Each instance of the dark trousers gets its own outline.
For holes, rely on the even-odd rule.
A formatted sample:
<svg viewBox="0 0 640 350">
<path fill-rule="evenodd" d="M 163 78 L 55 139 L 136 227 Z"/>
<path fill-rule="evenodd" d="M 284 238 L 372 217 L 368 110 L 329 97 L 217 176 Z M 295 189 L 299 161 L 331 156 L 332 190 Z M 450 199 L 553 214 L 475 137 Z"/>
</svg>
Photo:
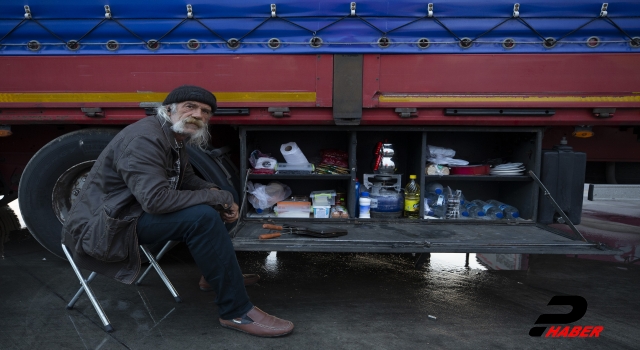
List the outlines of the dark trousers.
<svg viewBox="0 0 640 350">
<path fill-rule="evenodd" d="M 213 287 L 216 294 L 215 302 L 219 309 L 220 319 L 230 319 L 239 317 L 249 311 L 253 306 L 249 300 L 244 284 L 244 280 L 227 230 L 218 212 L 208 205 L 198 205 L 171 213 L 161 214 L 154 214 L 144 213 L 138 220 L 136 228 L 140 244 L 150 244 L 170 241 L 185 241 L 198 267 L 209 284 Z"/>
</svg>

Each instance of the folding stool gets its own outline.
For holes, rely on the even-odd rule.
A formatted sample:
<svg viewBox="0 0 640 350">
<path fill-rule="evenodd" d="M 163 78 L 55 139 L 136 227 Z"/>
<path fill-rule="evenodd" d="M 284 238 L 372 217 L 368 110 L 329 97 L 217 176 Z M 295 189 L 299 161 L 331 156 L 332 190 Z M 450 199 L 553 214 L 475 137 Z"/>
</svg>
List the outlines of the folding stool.
<svg viewBox="0 0 640 350">
<path fill-rule="evenodd" d="M 94 279 L 97 274 L 96 272 L 92 272 L 86 280 L 73 260 L 72 256 L 63 242 L 62 248 L 67 258 L 78 278 L 80 282 L 81 287 L 66 307 L 68 309 L 72 309 L 74 305 L 82 294 L 85 291 L 103 324 L 105 331 L 110 333 L 114 331 L 114 329 L 111 325 L 109 320 L 89 285 L 90 282 Z M 156 270 L 162 280 L 174 298 L 176 302 L 181 302 L 181 299 L 177 292 L 157 262 L 156 258 L 142 245 L 140 245 L 141 250 L 147 257 L 150 263 L 150 265 L 140 279 L 136 283 L 138 286 L 152 267 Z M 158 259 L 178 242 L 168 241 L 158 255 Z"/>
</svg>

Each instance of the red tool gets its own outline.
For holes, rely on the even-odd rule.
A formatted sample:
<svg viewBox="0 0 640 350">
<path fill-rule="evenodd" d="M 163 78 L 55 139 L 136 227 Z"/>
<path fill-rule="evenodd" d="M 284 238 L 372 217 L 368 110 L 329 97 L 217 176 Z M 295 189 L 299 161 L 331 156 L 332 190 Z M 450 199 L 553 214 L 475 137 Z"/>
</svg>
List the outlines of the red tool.
<svg viewBox="0 0 640 350">
<path fill-rule="evenodd" d="M 275 230 L 279 232 L 276 232 L 259 235 L 258 239 L 268 239 L 280 237 L 283 234 L 291 234 L 306 235 L 321 238 L 328 238 L 342 236 L 348 234 L 347 230 L 333 227 L 310 227 L 294 226 L 286 224 L 279 225 L 269 224 L 263 224 L 263 229 Z M 288 232 L 281 232 L 286 231 Z"/>
</svg>

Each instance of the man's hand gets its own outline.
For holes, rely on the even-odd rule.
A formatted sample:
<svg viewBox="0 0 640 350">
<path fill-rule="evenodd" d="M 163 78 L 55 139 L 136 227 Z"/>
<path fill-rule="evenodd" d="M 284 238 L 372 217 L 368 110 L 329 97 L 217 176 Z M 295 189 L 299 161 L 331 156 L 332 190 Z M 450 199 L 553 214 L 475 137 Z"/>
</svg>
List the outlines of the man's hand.
<svg viewBox="0 0 640 350">
<path fill-rule="evenodd" d="M 230 223 L 234 222 L 238 219 L 239 211 L 238 205 L 234 202 L 231 207 L 231 208 L 228 209 L 223 211 L 221 216 L 222 220 L 226 223 Z"/>
</svg>

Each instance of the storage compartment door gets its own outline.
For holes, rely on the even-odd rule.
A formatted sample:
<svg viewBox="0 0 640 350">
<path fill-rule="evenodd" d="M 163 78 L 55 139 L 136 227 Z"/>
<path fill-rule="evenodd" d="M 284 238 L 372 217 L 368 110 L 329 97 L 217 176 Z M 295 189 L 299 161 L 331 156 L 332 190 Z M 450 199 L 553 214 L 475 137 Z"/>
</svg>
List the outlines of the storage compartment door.
<svg viewBox="0 0 640 350">
<path fill-rule="evenodd" d="M 575 240 L 563 233 L 542 225 L 530 224 L 488 224 L 432 223 L 360 222 L 326 222 L 298 221 L 293 220 L 284 222 L 278 221 L 277 225 L 284 223 L 294 226 L 315 227 L 328 226 L 348 230 L 348 235 L 334 238 L 318 238 L 286 233 L 277 238 L 262 240 L 257 237 L 262 234 L 271 232 L 261 226 L 266 222 L 246 221 L 240 223 L 232 240 L 236 250 L 249 251 L 289 251 L 312 252 L 352 252 L 385 253 L 423 253 L 427 252 L 470 253 L 518 253 L 541 254 L 615 254 L 616 250 L 596 248 L 596 244 Z"/>
</svg>

